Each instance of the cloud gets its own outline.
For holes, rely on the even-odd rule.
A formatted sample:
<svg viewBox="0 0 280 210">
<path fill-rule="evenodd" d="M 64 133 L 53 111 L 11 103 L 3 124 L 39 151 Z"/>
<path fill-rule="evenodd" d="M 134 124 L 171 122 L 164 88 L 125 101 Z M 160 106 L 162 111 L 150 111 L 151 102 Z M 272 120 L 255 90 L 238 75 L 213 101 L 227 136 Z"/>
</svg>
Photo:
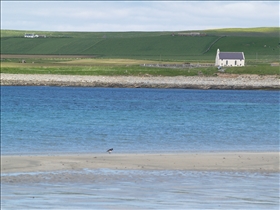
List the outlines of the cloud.
<svg viewBox="0 0 280 210">
<path fill-rule="evenodd" d="M 67 2 L 63 1 L 40 1 L 22 1 L 18 2 L 12 1 L 1 1 L 1 29 L 33 30 L 58 31 L 165 31 L 194 30 L 214 28 L 246 27 L 279 26 L 279 2 L 241 1 L 195 1 L 136 1 L 106 1 L 102 2 L 98 1 L 71 1 Z"/>
</svg>

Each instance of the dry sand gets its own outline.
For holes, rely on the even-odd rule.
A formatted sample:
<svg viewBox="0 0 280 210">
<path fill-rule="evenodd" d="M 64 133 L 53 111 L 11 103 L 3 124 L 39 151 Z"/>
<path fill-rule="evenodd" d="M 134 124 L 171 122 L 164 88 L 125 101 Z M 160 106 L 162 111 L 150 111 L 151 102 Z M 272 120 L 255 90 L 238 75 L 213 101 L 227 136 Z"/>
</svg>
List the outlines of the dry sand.
<svg viewBox="0 0 280 210">
<path fill-rule="evenodd" d="M 245 152 L 238 152 L 234 153 L 197 153 L 165 154 L 89 154 L 39 156 L 1 156 L 1 183 L 18 184 L 45 183 L 86 183 L 114 181 L 123 181 L 132 178 L 136 180 L 141 179 L 141 176 L 147 172 L 157 171 L 164 174 L 165 170 L 196 171 L 243 173 L 279 173 L 279 152 L 273 152 L 251 153 Z M 135 174 L 130 174 L 131 170 L 140 172 Z"/>
<path fill-rule="evenodd" d="M 188 170 L 211 171 L 230 171 L 253 172 L 279 172 L 279 152 L 228 152 L 226 153 L 203 153 L 157 154 L 86 154 L 64 155 L 36 156 L 1 156 L 1 173 L 41 172 L 67 170 L 100 169 L 135 170 Z"/>
</svg>

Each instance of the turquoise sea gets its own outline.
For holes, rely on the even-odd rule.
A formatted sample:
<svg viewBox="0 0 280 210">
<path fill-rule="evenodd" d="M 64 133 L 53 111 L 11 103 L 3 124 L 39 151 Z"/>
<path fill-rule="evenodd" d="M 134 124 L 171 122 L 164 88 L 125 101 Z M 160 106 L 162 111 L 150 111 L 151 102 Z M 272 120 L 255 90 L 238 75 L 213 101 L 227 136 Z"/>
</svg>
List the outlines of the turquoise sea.
<svg viewBox="0 0 280 210">
<path fill-rule="evenodd" d="M 221 90 L 154 89 L 89 88 L 56 87 L 1 86 L 1 155 L 45 155 L 67 153 L 102 153 L 113 147 L 115 153 L 158 153 L 248 151 L 279 151 L 279 91 Z M 58 172 L 84 175 L 91 172 L 97 180 L 74 182 L 51 182 L 47 180 L 40 183 L 2 183 L 2 196 L 1 209 L 279 209 L 279 173 L 256 173 L 177 171 L 111 170 L 104 169 L 89 171 L 85 170 Z M 37 174 L 29 174 L 1 174 L 1 176 L 37 176 Z M 40 176 L 49 176 L 47 173 Z"/>
<path fill-rule="evenodd" d="M 1 90 L 1 154 L 38 154 L 61 153 L 89 153 L 96 152 L 101 153 L 112 147 L 116 153 L 147 152 L 220 151 L 278 151 L 279 147 L 279 91 L 203 90 L 153 89 L 129 89 L 95 88 L 43 87 L 13 87 L 3 86 Z"/>
</svg>

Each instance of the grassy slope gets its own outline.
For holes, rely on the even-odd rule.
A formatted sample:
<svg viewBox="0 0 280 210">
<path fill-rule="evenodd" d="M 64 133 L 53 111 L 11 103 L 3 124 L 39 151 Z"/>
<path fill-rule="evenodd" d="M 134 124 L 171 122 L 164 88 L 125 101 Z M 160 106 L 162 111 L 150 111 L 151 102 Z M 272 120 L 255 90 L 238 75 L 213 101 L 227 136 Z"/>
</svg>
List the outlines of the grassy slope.
<svg viewBox="0 0 280 210">
<path fill-rule="evenodd" d="M 247 59 L 252 59 L 256 58 L 256 54 L 265 58 L 270 56 L 275 58 L 279 57 L 279 38 L 277 37 L 235 37 L 229 36 L 227 37 L 221 38 L 218 42 L 214 44 L 210 51 L 207 53 L 212 55 L 216 55 L 216 51 L 219 47 L 220 51 L 240 52 L 244 52 Z"/>
<path fill-rule="evenodd" d="M 209 36 L 201 37 L 189 37 L 171 36 L 172 32 L 39 32 L 36 34 L 45 34 L 51 38 L 29 39 L 23 38 L 24 31 L 13 31 L 1 30 L 1 54 L 54 54 L 56 55 L 63 54 L 97 55 L 101 57 L 147 59 L 160 60 L 212 60 L 216 53 L 217 47 L 222 51 L 243 51 L 248 59 L 256 58 L 256 53 L 260 59 L 269 57 L 275 60 L 279 54 L 279 28 L 257 28 L 253 29 L 229 29 L 211 30 L 203 31 Z M 207 53 L 203 52 L 211 45 L 214 40 L 223 35 L 228 36 L 215 43 Z M 173 32 L 176 34 L 179 32 Z"/>
<path fill-rule="evenodd" d="M 1 46 L 3 54 L 52 54 L 56 55 L 61 54 L 83 54 L 82 51 L 95 44 L 99 42 L 102 39 L 78 38 L 45 38 L 47 39 L 41 38 L 36 39 L 18 38 L 7 38 L 1 42 L 2 46 Z"/>
<path fill-rule="evenodd" d="M 215 37 L 180 37 L 178 36 L 174 37 L 170 36 L 144 37 L 135 38 L 117 39 L 108 39 L 98 43 L 86 51 L 84 52 L 89 53 L 105 55 L 112 57 L 139 57 L 157 59 L 161 57 L 167 59 L 182 58 L 187 55 L 201 55 L 205 51 L 207 46 L 217 38 Z"/>
<path fill-rule="evenodd" d="M 62 37 L 85 38 L 102 38 L 105 36 L 108 38 L 117 38 L 142 37 L 153 36 L 168 35 L 172 33 L 179 33 L 177 32 L 136 32 L 80 32 L 66 32 L 44 31 L 34 31 L 12 30 L 1 30 L 1 38 L 6 37 L 23 37 L 25 33 L 29 33 L 42 34 L 46 35 L 50 37 Z M 206 33 L 206 34 L 219 36 L 222 35 L 226 35 L 231 36 L 229 35 L 240 36 L 262 36 L 279 37 L 280 27 L 260 27 L 258 28 L 232 28 L 216 29 L 197 31 L 198 32 Z M 180 31 L 183 32 L 193 32 L 191 31 Z"/>
<path fill-rule="evenodd" d="M 271 62 L 279 62 L 279 28 L 259 28 L 255 29 L 232 29 L 212 30 L 204 31 L 209 36 L 201 37 L 171 36 L 172 32 L 39 32 L 36 34 L 45 34 L 52 38 L 29 39 L 23 38 L 24 31 L 1 31 L 1 53 L 16 54 L 23 54 L 90 55 L 98 55 L 99 59 L 80 60 L 68 58 L 64 59 L 58 58 L 51 59 L 41 58 L 29 58 L 25 59 L 28 64 L 18 64 L 19 59 L 7 59 L 1 62 L 1 73 L 39 73 L 97 75 L 167 75 L 171 76 L 180 75 L 188 76 L 197 75 L 214 75 L 218 72 L 216 67 L 209 67 L 190 69 L 173 69 L 151 68 L 139 66 L 139 64 L 152 62 L 154 63 L 167 61 L 194 62 L 209 62 L 213 64 L 217 48 L 223 51 L 243 51 L 245 54 L 247 67 L 238 68 L 227 68 L 225 72 L 244 74 L 248 73 L 265 74 L 279 74 L 279 66 L 273 67 L 269 66 Z M 227 35 L 220 39 L 212 45 L 215 40 L 224 35 Z M 121 60 L 118 58 L 129 58 L 134 60 Z M 105 58 L 114 58 L 114 60 L 103 59 Z M 212 46 L 208 51 L 205 50 Z"/>
<path fill-rule="evenodd" d="M 278 27 L 259 27 L 257 28 L 230 28 L 211 30 L 205 30 L 204 33 L 217 35 L 236 36 L 248 36 L 253 37 L 251 36 L 256 36 L 261 37 L 259 36 L 268 37 L 279 37 L 280 28 Z"/>
<path fill-rule="evenodd" d="M 96 55 L 100 57 L 123 58 L 150 59 L 163 59 L 168 60 L 176 59 L 178 60 L 185 59 L 186 55 L 199 56 L 204 52 L 217 37 L 213 36 L 201 37 L 184 37 L 174 36 L 176 37 L 166 36 L 137 37 L 127 38 L 98 38 L 94 39 L 88 38 L 78 39 L 80 38 L 55 38 L 37 39 L 15 38 L 4 38 L 1 42 L 1 52 L 4 54 L 65 54 Z"/>
<path fill-rule="evenodd" d="M 79 38 L 123 38 L 138 37 L 157 36 L 164 35 L 168 35 L 172 33 L 170 32 L 65 32 L 45 31 L 32 31 L 12 30 L 1 30 L 1 38 L 10 37 L 15 37 L 20 38 L 24 37 L 25 32 L 26 33 L 32 33 L 42 35 L 47 35 L 45 36 L 54 38 L 56 37 Z"/>
</svg>

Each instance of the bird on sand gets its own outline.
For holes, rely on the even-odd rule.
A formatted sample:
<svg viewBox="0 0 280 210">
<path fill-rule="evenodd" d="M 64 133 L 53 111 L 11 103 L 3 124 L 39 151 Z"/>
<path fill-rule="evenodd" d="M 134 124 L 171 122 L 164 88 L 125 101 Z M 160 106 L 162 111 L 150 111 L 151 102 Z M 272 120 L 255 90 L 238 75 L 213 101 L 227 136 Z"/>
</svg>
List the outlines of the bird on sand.
<svg viewBox="0 0 280 210">
<path fill-rule="evenodd" d="M 113 148 L 109 149 L 106 151 L 110 154 L 113 150 Z"/>
</svg>

